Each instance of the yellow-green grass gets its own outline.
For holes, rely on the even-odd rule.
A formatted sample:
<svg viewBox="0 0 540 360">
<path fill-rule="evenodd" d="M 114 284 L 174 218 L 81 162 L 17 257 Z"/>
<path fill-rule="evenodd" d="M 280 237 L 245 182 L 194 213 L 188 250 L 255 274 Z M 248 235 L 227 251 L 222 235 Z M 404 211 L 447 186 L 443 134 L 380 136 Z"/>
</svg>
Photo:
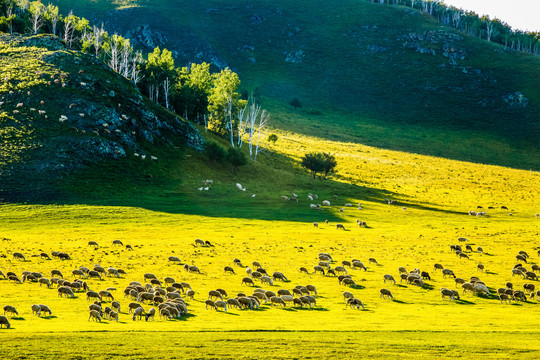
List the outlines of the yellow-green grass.
<svg viewBox="0 0 540 360">
<path fill-rule="evenodd" d="M 119 321 L 88 322 L 88 302 L 83 292 L 74 299 L 58 298 L 56 289 L 46 289 L 34 283 L 15 284 L 0 280 L 1 305 L 11 304 L 20 311 L 20 319 L 11 319 L 12 329 L 1 333 L 19 347 L 8 350 L 11 358 L 30 356 L 30 349 L 37 349 L 44 358 L 62 354 L 89 357 L 89 350 L 45 346 L 45 341 L 65 345 L 94 338 L 95 352 L 103 358 L 127 356 L 149 357 L 155 354 L 168 358 L 181 356 L 170 349 L 184 349 L 182 357 L 242 358 L 341 357 L 378 357 L 433 358 L 446 356 L 469 357 L 474 354 L 494 358 L 519 353 L 522 358 L 538 356 L 537 333 L 540 304 L 537 300 L 502 305 L 495 296 L 483 297 L 466 294 L 458 301 L 441 300 L 440 287 L 455 288 L 453 278 L 443 278 L 441 273 L 433 271 L 433 263 L 441 263 L 464 279 L 478 275 L 493 292 L 510 280 L 519 289 L 527 280 L 510 275 L 520 249 L 530 254 L 529 263 L 538 263 L 538 245 L 538 173 L 455 161 L 377 149 L 357 144 L 340 143 L 279 132 L 279 142 L 255 165 L 250 165 L 237 176 L 206 166 L 196 153 L 172 163 L 171 168 L 192 169 L 178 185 L 165 184 L 159 191 L 180 196 L 156 197 L 149 206 L 144 188 L 132 192 L 126 206 L 85 205 L 83 201 L 68 205 L 40 205 L 2 204 L 0 216 L 0 237 L 9 238 L 2 241 L 0 270 L 20 274 L 24 270 L 39 271 L 49 278 L 51 269 L 60 269 L 69 280 L 73 269 L 96 264 L 124 269 L 129 274 L 122 279 L 87 280 L 93 291 L 116 286 L 115 296 L 123 303 Z M 227 313 L 205 310 L 204 304 L 209 290 L 223 287 L 231 297 L 242 291 L 250 294 L 254 289 L 240 284 L 245 270 L 235 266 L 236 275 L 223 274 L 223 266 L 232 266 L 236 257 L 246 266 L 258 260 L 268 272 L 282 271 L 291 281 L 262 287 L 273 290 L 311 284 L 319 290 L 316 309 L 274 308 L 263 304 L 259 310 L 231 310 Z M 196 293 L 195 300 L 188 300 L 189 316 L 173 321 L 133 321 L 126 311 L 129 300 L 123 298 L 123 288 L 132 280 L 143 282 L 146 271 L 190 283 Z M 319 149 L 334 153 L 339 161 L 338 176 L 328 181 L 312 180 L 299 170 L 288 171 L 281 157 L 299 158 L 304 152 Z M 342 260 L 361 259 L 369 271 L 349 270 L 359 287 L 353 290 L 338 284 L 337 278 L 298 272 L 301 265 L 313 272 L 319 252 L 329 252 L 339 266 Z M 425 288 L 399 283 L 398 266 L 429 271 L 433 278 Z M 449 248 L 463 235 L 475 249 L 480 245 L 486 253 L 467 252 L 471 260 L 460 260 Z M 350 291 L 367 305 L 365 311 L 346 309 L 341 292 Z M 333 205 L 321 211 L 309 210 L 308 192 L 318 192 L 320 201 L 327 198 Z M 49 304 L 54 314 L 50 319 L 31 316 L 30 305 L 35 303 Z M 67 251 L 74 260 L 44 260 L 30 255 L 42 252 Z M 172 255 L 201 269 L 202 274 L 190 274 L 166 259 Z M 299 203 L 282 203 L 278 196 L 294 192 L 299 194 Z M 196 189 L 206 177 L 216 180 L 207 193 Z M 479 218 L 465 214 L 483 205 L 489 216 Z M 392 291 L 396 301 L 380 299 L 379 289 L 386 287 Z M 134 252 L 111 246 L 115 238 L 133 246 Z M 193 246 L 196 237 L 210 241 L 214 247 L 198 248 Z M 392 274 L 398 281 L 396 285 L 383 282 L 383 274 Z M 25 263 L 11 258 L 15 250 L 27 256 Z M 383 197 L 398 200 L 398 205 L 384 205 Z M 234 186 L 238 180 L 249 190 L 241 193 Z M 91 239 L 100 243 L 97 251 L 86 245 Z M 356 218 L 367 222 L 368 228 L 358 228 Z M 484 273 L 476 272 L 478 263 L 486 265 Z M 342 213 L 338 211 L 347 202 L 354 204 Z M 346 226 L 346 231 L 335 229 L 338 221 Z M 376 258 L 380 265 L 367 264 L 370 257 Z M 355 209 L 358 202 L 363 204 L 363 210 Z"/>
</svg>

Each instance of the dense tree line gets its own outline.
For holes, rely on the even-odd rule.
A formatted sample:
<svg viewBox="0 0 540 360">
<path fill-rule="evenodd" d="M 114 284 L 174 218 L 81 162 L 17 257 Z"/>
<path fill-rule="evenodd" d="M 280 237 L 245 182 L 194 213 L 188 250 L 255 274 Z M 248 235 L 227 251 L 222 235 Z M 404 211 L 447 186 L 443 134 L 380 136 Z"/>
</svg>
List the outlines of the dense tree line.
<svg viewBox="0 0 540 360">
<path fill-rule="evenodd" d="M 487 16 L 480 16 L 474 12 L 446 5 L 442 0 L 367 0 L 371 2 L 376 3 L 395 5 L 402 5 L 417 9 L 434 17 L 442 24 L 466 33 L 470 35 L 503 45 L 514 50 L 529 53 L 535 55 L 540 55 L 540 32 L 531 32 L 519 30 L 514 30 L 506 23 L 497 18 L 491 19 Z"/>
</svg>

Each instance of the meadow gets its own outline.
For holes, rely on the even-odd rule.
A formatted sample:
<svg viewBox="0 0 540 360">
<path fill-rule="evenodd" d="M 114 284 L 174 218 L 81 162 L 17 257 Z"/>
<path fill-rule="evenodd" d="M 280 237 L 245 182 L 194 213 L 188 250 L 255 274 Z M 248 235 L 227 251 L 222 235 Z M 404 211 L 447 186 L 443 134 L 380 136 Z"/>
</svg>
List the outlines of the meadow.
<svg viewBox="0 0 540 360">
<path fill-rule="evenodd" d="M 526 251 L 530 256 L 525 267 L 538 262 L 539 196 L 540 173 L 457 161 L 275 131 L 280 139 L 255 164 L 251 163 L 234 176 L 229 168 L 207 163 L 200 153 L 178 149 L 170 153 L 170 160 L 151 164 L 138 160 L 104 164 L 69 179 L 64 197 L 54 203 L 0 204 L 0 237 L 2 244 L 0 270 L 21 274 L 23 270 L 37 271 L 49 278 L 51 269 L 58 269 L 70 280 L 72 269 L 97 264 L 125 269 L 126 277 L 87 281 L 93 291 L 115 286 L 114 296 L 123 304 L 119 321 L 88 322 L 88 304 L 84 293 L 77 293 L 74 299 L 58 298 L 56 290 L 26 282 L 21 284 L 0 280 L 1 304 L 16 306 L 20 315 L 10 319 L 12 329 L 0 331 L 4 339 L 2 349 L 8 358 L 141 358 L 368 358 L 398 357 L 405 358 L 473 357 L 500 358 L 504 356 L 537 357 L 539 352 L 538 333 L 539 300 L 535 299 L 501 304 L 495 293 L 510 280 L 518 290 L 527 282 L 538 283 L 511 275 L 518 251 Z M 317 287 L 317 306 L 311 309 L 288 306 L 283 308 L 262 304 L 259 309 L 218 311 L 204 309 L 208 291 L 222 287 L 231 298 L 241 291 L 250 295 L 254 288 L 240 284 L 246 271 L 232 263 L 236 257 L 247 267 L 257 260 L 269 272 L 282 271 L 290 282 L 274 282 L 274 286 L 255 286 L 275 291 L 310 284 Z M 144 272 L 188 282 L 196 292 L 194 300 L 187 300 L 189 315 L 174 320 L 132 321 L 122 289 L 132 281 L 144 282 Z M 328 180 L 312 179 L 295 162 L 304 152 L 320 148 L 335 154 L 339 164 L 335 175 Z M 320 252 L 330 253 L 336 267 L 344 260 L 361 259 L 368 271 L 347 269 L 358 286 L 352 289 L 339 284 L 336 277 L 312 274 Z M 441 299 L 440 287 L 455 288 L 454 280 L 432 269 L 439 262 L 465 280 L 477 275 L 491 290 L 489 297 L 461 293 L 461 300 Z M 423 288 L 399 282 L 399 266 L 430 272 L 431 278 Z M 474 250 L 480 245 L 485 253 L 466 251 L 469 259 L 459 259 L 449 246 L 458 243 L 458 237 L 466 237 Z M 366 305 L 365 310 L 345 308 L 342 291 L 350 291 Z M 332 204 L 320 211 L 310 209 L 307 193 L 318 193 L 318 203 L 327 198 Z M 65 250 L 73 260 L 45 260 L 31 255 Z M 52 316 L 33 317 L 29 306 L 35 303 L 47 304 L 53 311 Z M 178 256 L 184 264 L 197 265 L 202 274 L 185 273 L 183 266 L 169 262 L 168 256 Z M 280 196 L 294 193 L 299 194 L 299 203 L 280 201 Z M 466 214 L 481 205 L 488 214 L 482 218 Z M 379 298 L 380 288 L 391 289 L 395 300 Z M 133 251 L 111 245 L 115 238 L 133 246 Z M 194 247 L 194 239 L 210 240 L 212 247 Z M 197 190 L 202 180 L 214 179 L 208 191 Z M 383 283 L 383 274 L 393 274 L 398 283 Z M 23 252 L 27 261 L 13 259 L 12 252 Z M 223 267 L 232 266 L 237 274 L 224 274 Z M 241 182 L 247 192 L 238 191 L 234 183 Z M 357 227 L 356 218 L 366 222 L 368 227 Z M 384 203 L 385 197 L 396 201 L 395 206 Z M 299 267 L 306 267 L 311 274 L 299 273 Z M 88 246 L 88 241 L 97 241 L 99 248 Z M 479 263 L 485 266 L 484 272 L 476 271 Z M 372 256 L 379 264 L 367 263 Z M 347 230 L 336 230 L 338 222 Z"/>
</svg>

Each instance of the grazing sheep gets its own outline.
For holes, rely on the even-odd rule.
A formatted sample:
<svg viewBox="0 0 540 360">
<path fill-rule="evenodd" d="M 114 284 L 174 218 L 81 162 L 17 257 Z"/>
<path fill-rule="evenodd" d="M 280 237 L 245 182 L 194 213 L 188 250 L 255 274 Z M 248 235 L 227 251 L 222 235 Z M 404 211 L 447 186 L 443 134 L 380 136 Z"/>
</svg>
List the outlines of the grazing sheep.
<svg viewBox="0 0 540 360">
<path fill-rule="evenodd" d="M 304 267 L 300 267 L 299 271 L 303 273 L 309 274 L 308 270 Z"/>
<path fill-rule="evenodd" d="M 409 276 L 408 274 L 400 274 L 400 282 L 403 282 L 405 280 L 406 282 Z"/>
<path fill-rule="evenodd" d="M 319 265 L 315 265 L 317 266 L 314 266 L 314 273 L 316 274 L 318 272 L 322 273 L 322 275 L 325 275 L 325 271 L 323 267 Z"/>
<path fill-rule="evenodd" d="M 272 278 L 273 276 L 274 281 L 278 280 L 283 281 L 288 281 L 287 277 L 282 273 L 280 272 L 274 272 Z"/>
<path fill-rule="evenodd" d="M 488 289 L 485 285 L 481 284 L 475 284 L 473 290 L 473 294 L 482 294 L 489 295 L 490 293 Z"/>
<path fill-rule="evenodd" d="M 526 279 L 537 280 L 538 282 L 538 275 L 531 271 L 527 271 L 526 273 L 525 271 L 525 277 Z"/>
<path fill-rule="evenodd" d="M 8 330 L 11 326 L 7 318 L 8 317 L 6 317 L 2 315 L 0 315 L 0 328 L 2 328 L 4 324 L 5 325 Z"/>
<path fill-rule="evenodd" d="M 434 265 L 434 271 L 441 270 L 445 269 L 444 268 L 443 265 L 442 265 L 438 263 L 437 263 L 435 264 Z"/>
<path fill-rule="evenodd" d="M 395 285 L 396 282 L 393 276 L 388 274 L 386 274 L 382 277 L 384 278 L 384 283 L 386 283 L 386 281 L 393 281 Z"/>
<path fill-rule="evenodd" d="M 527 301 L 526 296 L 524 292 L 520 290 L 515 290 L 512 295 L 515 300 Z"/>
<path fill-rule="evenodd" d="M 251 273 L 252 278 L 259 279 L 263 276 L 262 273 L 258 272 L 259 271 L 255 271 Z"/>
<path fill-rule="evenodd" d="M 459 237 L 458 240 L 460 242 L 468 242 L 469 240 L 467 238 L 463 237 Z"/>
<path fill-rule="evenodd" d="M 513 269 L 512 270 L 512 276 L 519 275 L 523 276 L 525 278 L 526 275 L 525 274 L 520 268 L 515 268 Z"/>
<path fill-rule="evenodd" d="M 352 261 L 352 267 L 356 269 L 356 268 L 365 269 L 363 270 L 367 271 L 367 269 L 363 263 L 361 261 L 355 260 L 356 261 Z"/>
<path fill-rule="evenodd" d="M 292 296 L 292 295 L 290 291 L 286 289 L 279 289 L 277 293 L 278 297 L 279 296 L 287 295 Z"/>
<path fill-rule="evenodd" d="M 342 264 L 344 267 L 347 266 L 350 268 L 351 268 L 351 262 L 349 261 L 344 260 L 343 262 L 342 260 Z"/>
<path fill-rule="evenodd" d="M 329 206 L 331 205 L 329 201 L 327 200 L 323 200 L 322 205 L 323 206 Z"/>
<path fill-rule="evenodd" d="M 469 256 L 466 254 L 461 252 L 459 253 L 458 254 L 459 258 L 462 259 L 462 258 L 469 259 Z"/>
<path fill-rule="evenodd" d="M 344 298 L 344 300 L 347 304 L 348 299 L 350 299 L 354 298 L 354 295 L 350 292 L 346 291 L 342 293 Z"/>
<path fill-rule="evenodd" d="M 273 285 L 273 279 L 268 276 L 262 276 L 260 279 L 262 283 L 266 283 L 271 286 Z"/>
<path fill-rule="evenodd" d="M 421 278 L 425 280 L 430 280 L 431 282 L 431 278 L 428 272 L 422 271 L 421 274 Z"/>
<path fill-rule="evenodd" d="M 242 308 L 246 308 L 253 309 L 254 307 L 254 303 L 250 298 L 243 296 L 242 297 L 238 297 L 237 300 L 241 307 Z"/>
<path fill-rule="evenodd" d="M 242 308 L 241 307 L 240 302 L 239 304 L 238 300 L 232 298 L 227 300 L 227 305 L 228 303 L 229 307 L 234 307 L 238 309 Z"/>
<path fill-rule="evenodd" d="M 49 280 L 45 278 L 40 278 L 38 281 L 41 287 L 42 283 L 43 284 L 47 286 L 47 288 L 50 288 L 51 286 L 51 284 Z"/>
<path fill-rule="evenodd" d="M 191 299 L 192 301 L 194 298 L 195 292 L 191 289 L 189 289 L 186 293 L 186 297 Z"/>
<path fill-rule="evenodd" d="M 535 293 L 531 293 L 531 300 L 535 298 L 533 297 L 536 296 L 537 300 L 540 300 L 540 290 L 536 291 Z"/>
<path fill-rule="evenodd" d="M 346 269 L 344 268 L 346 267 L 340 266 L 336 266 L 334 270 L 336 270 L 334 271 L 340 274 L 343 273 L 347 274 L 348 273 Z"/>
<path fill-rule="evenodd" d="M 141 320 L 143 315 L 144 315 L 144 309 L 142 307 L 138 307 L 140 308 L 136 308 L 133 312 L 133 315 L 132 320 L 135 321 L 137 316 L 139 317 L 139 320 Z"/>
<path fill-rule="evenodd" d="M 40 316 L 41 314 L 41 309 L 40 305 L 36 304 L 31 305 L 32 313 L 34 315 Z"/>
<path fill-rule="evenodd" d="M 246 285 L 250 285 L 255 286 L 255 285 L 252 279 L 248 277 L 246 277 L 242 279 L 241 285 L 245 283 Z"/>
<path fill-rule="evenodd" d="M 188 272 L 192 273 L 196 273 L 201 274 L 201 273 L 198 267 L 193 265 L 188 267 Z"/>
<path fill-rule="evenodd" d="M 144 276 L 144 281 L 150 280 L 153 279 L 157 279 L 157 278 L 154 274 L 150 273 L 145 273 Z"/>
<path fill-rule="evenodd" d="M 392 293 L 387 289 L 381 289 L 380 292 L 380 297 L 384 299 L 384 298 L 388 297 L 392 299 L 392 300 L 394 299 Z"/>
<path fill-rule="evenodd" d="M 106 290 L 101 290 L 103 291 L 99 291 L 99 295 L 103 298 L 107 298 L 111 300 L 112 301 L 114 301 L 114 297 L 110 292 Z"/>
<path fill-rule="evenodd" d="M 529 294 L 534 292 L 535 288 L 535 285 L 533 284 L 527 283 L 523 285 L 523 287 L 525 291 L 529 292 Z"/>
<path fill-rule="evenodd" d="M 281 306 L 286 307 L 286 303 L 285 302 L 281 297 L 274 296 L 270 298 L 271 306 L 278 305 L 283 305 Z"/>
<path fill-rule="evenodd" d="M 181 261 L 178 257 L 174 256 L 169 256 L 168 259 L 168 261 L 175 262 L 177 262 L 179 265 L 181 262 Z"/>
<path fill-rule="evenodd" d="M 195 245 L 196 247 L 201 246 L 205 247 L 203 246 L 205 246 L 205 242 L 201 239 L 195 239 Z"/>
<path fill-rule="evenodd" d="M 507 301 L 510 305 L 511 301 L 511 299 L 508 295 L 503 293 L 499 293 L 498 295 L 502 305 L 503 301 Z"/>
<path fill-rule="evenodd" d="M 445 296 L 452 300 L 455 300 L 454 294 L 452 290 L 443 287 L 440 291 L 443 300 Z"/>
<path fill-rule="evenodd" d="M 63 275 L 62 275 L 61 271 L 55 269 L 51 271 L 51 277 L 59 277 L 63 279 Z"/>
<path fill-rule="evenodd" d="M 516 255 L 516 260 L 521 261 L 527 263 L 527 257 L 521 254 L 517 254 L 519 255 Z"/>
<path fill-rule="evenodd" d="M 5 305 L 3 309 L 4 309 L 4 315 L 6 315 L 6 313 L 10 313 L 13 317 L 13 313 L 14 314 L 18 316 L 19 316 L 19 314 L 15 307 L 9 305 Z"/>
<path fill-rule="evenodd" d="M 87 300 L 90 300 L 91 298 L 98 299 L 101 301 L 102 299 L 100 295 L 96 292 L 92 291 L 88 291 L 87 294 Z"/>
<path fill-rule="evenodd" d="M 94 246 L 95 248 L 99 247 L 98 243 L 95 241 L 89 241 L 87 245 L 87 247 L 90 246 Z"/>
<path fill-rule="evenodd" d="M 356 284 L 353 279 L 348 278 L 344 278 L 342 281 L 342 284 L 346 286 L 353 287 L 357 286 L 356 285 Z"/>
<path fill-rule="evenodd" d="M 443 277 L 444 278 L 446 278 L 448 276 L 453 276 L 455 279 L 456 277 L 453 271 L 449 269 L 442 269 Z"/>
<path fill-rule="evenodd" d="M 39 304 L 39 306 L 42 314 L 43 313 L 49 313 L 49 316 L 53 315 L 52 314 L 52 312 L 48 306 L 41 304 Z"/>
<path fill-rule="evenodd" d="M 145 317 L 145 321 L 147 321 L 151 318 L 153 321 L 155 318 L 155 312 L 156 312 L 155 308 L 151 308 L 147 313 Z"/>
<path fill-rule="evenodd" d="M 369 263 L 373 263 L 378 265 L 378 263 L 376 259 L 374 258 L 369 258 L 368 261 Z"/>
<path fill-rule="evenodd" d="M 336 223 L 336 229 L 340 230 L 338 229 L 346 230 L 343 224 L 338 223 L 337 225 Z"/>
<path fill-rule="evenodd" d="M 318 228 L 318 224 L 319 223 L 315 222 L 313 224 L 314 227 Z"/>
<path fill-rule="evenodd" d="M 14 252 L 13 255 L 13 259 L 18 259 L 24 261 L 26 261 L 24 255 L 18 252 Z"/>
<path fill-rule="evenodd" d="M 347 300 L 346 307 L 348 306 L 352 309 L 354 307 L 356 307 L 358 311 L 361 306 L 364 311 L 365 309 L 365 307 L 361 300 L 354 298 L 350 298 Z"/>
<path fill-rule="evenodd" d="M 218 299 L 223 300 L 223 296 L 222 295 L 219 291 L 215 290 L 210 290 L 209 293 L 208 299 L 216 298 L 220 298 Z"/>
<path fill-rule="evenodd" d="M 66 286 L 62 286 L 57 289 L 59 298 L 60 297 L 62 297 L 62 296 L 74 298 L 75 296 L 71 288 Z"/>
<path fill-rule="evenodd" d="M 227 273 L 235 274 L 234 270 L 233 268 L 229 266 L 225 266 L 224 268 L 224 272 Z"/>
<path fill-rule="evenodd" d="M 87 275 L 88 275 L 89 278 L 94 278 L 96 277 L 100 279 L 101 281 L 101 276 L 99 272 L 94 270 L 90 270 L 92 271 L 89 271 Z"/>
<path fill-rule="evenodd" d="M 408 273 L 408 272 L 405 267 L 399 267 L 398 270 L 400 274 L 404 273 Z"/>
</svg>

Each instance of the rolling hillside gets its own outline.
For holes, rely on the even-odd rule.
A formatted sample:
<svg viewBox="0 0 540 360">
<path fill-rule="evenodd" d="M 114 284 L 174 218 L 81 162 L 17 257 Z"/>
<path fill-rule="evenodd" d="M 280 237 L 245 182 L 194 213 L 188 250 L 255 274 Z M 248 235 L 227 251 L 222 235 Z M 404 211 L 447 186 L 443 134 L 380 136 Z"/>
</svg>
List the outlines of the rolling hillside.
<svg viewBox="0 0 540 360">
<path fill-rule="evenodd" d="M 202 142 L 199 132 L 193 126 L 144 98 L 132 84 L 91 57 L 65 48 L 57 37 L 46 35 L 29 36 L 13 35 L 0 35 L 0 66 L 4 79 L 0 87 L 0 199 L 13 200 L 58 198 L 57 181 L 76 170 L 107 160 L 120 160 L 139 152 L 149 162 L 152 155 L 159 160 L 163 151 L 186 144 L 200 150 Z"/>
<path fill-rule="evenodd" d="M 97 23 L 103 21 L 109 33 L 116 31 L 131 38 L 140 46 L 149 50 L 154 46 L 166 47 L 174 51 L 179 65 L 204 61 L 211 62 L 216 68 L 228 66 L 239 73 L 245 89 L 256 93 L 273 115 L 273 123 L 276 127 L 321 137 L 450 158 L 529 169 L 540 169 L 539 151 L 540 119 L 540 58 L 515 52 L 442 26 L 430 17 L 410 8 L 375 4 L 366 1 L 344 0 L 337 2 L 321 2 L 314 6 L 309 1 L 238 1 L 233 4 L 223 1 L 84 1 L 54 0 L 65 13 L 72 9 Z M 300 99 L 304 107 L 295 110 L 288 104 L 294 98 Z"/>
</svg>

